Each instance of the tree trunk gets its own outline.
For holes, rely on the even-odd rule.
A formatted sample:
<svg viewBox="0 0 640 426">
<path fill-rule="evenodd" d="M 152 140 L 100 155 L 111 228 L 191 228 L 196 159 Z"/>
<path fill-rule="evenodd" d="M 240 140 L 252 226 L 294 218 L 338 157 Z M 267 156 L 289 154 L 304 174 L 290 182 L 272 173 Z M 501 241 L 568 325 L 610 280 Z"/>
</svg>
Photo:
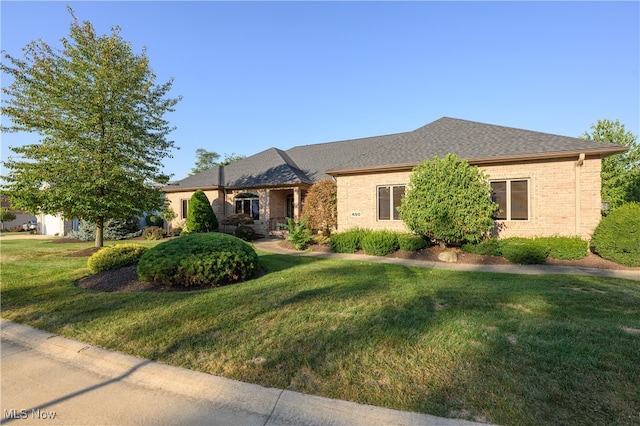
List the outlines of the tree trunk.
<svg viewBox="0 0 640 426">
<path fill-rule="evenodd" d="M 98 219 L 97 217 L 95 236 L 95 247 L 98 248 L 104 247 L 103 246 L 104 241 L 103 237 L 104 219 L 103 217 L 99 217 Z"/>
</svg>

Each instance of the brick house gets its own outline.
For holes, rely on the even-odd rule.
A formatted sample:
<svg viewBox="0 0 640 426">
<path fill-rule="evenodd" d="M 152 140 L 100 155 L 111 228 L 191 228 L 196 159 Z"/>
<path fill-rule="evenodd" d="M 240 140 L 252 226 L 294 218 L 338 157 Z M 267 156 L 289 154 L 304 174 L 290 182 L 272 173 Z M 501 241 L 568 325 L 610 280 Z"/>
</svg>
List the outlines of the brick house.
<svg viewBox="0 0 640 426">
<path fill-rule="evenodd" d="M 267 235 L 288 217 L 299 219 L 305 194 L 313 183 L 323 178 L 331 178 L 337 183 L 338 199 L 338 230 L 342 231 L 356 226 L 375 229 L 407 230 L 396 211 L 408 183 L 412 168 L 428 159 L 453 153 L 488 173 L 501 212 L 497 219 L 502 225 L 501 236 L 540 236 L 563 235 L 589 238 L 601 218 L 600 178 L 601 158 L 627 151 L 627 147 L 568 137 L 444 117 L 411 132 L 343 141 L 298 146 L 285 150 L 272 148 L 226 166 L 216 167 L 172 183 L 164 188 L 165 196 L 178 216 L 172 225 L 176 226 L 186 218 L 188 201 L 195 190 L 202 189 L 207 195 L 219 220 L 232 213 L 246 213 L 254 217 L 256 231 Z"/>
</svg>

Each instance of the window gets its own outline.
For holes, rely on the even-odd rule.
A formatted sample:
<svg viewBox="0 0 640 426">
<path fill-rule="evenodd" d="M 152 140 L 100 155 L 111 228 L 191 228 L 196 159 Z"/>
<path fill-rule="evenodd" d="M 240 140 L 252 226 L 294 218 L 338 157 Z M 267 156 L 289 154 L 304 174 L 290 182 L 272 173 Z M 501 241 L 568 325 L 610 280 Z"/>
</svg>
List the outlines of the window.
<svg viewBox="0 0 640 426">
<path fill-rule="evenodd" d="M 236 196 L 235 205 L 235 210 L 236 214 L 245 214 L 251 216 L 255 220 L 259 220 L 259 199 L 257 195 L 253 194 L 240 194 Z"/>
<path fill-rule="evenodd" d="M 492 198 L 499 206 L 499 210 L 496 214 L 496 219 L 501 220 L 529 220 L 528 192 L 529 180 L 503 180 L 501 181 L 491 181 L 492 191 Z"/>
<path fill-rule="evenodd" d="M 189 199 L 181 199 L 181 219 L 186 219 L 188 215 L 188 209 Z"/>
<path fill-rule="evenodd" d="M 405 192 L 405 185 L 399 185 L 397 186 L 380 186 L 377 191 L 378 207 L 378 220 L 400 220 L 397 208 L 399 207 Z"/>
</svg>

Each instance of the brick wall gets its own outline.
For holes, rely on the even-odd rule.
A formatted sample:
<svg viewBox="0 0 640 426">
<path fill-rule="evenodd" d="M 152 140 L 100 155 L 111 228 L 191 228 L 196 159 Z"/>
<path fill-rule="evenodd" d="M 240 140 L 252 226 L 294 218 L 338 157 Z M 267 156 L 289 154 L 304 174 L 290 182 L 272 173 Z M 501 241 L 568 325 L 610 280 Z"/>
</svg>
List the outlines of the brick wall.
<svg viewBox="0 0 640 426">
<path fill-rule="evenodd" d="M 561 235 L 570 236 L 577 235 L 588 239 L 599 222 L 601 205 L 600 192 L 600 170 L 601 162 L 599 157 L 587 157 L 581 166 L 576 165 L 578 158 L 542 162 L 536 161 L 496 165 L 480 166 L 493 179 L 527 179 L 529 183 L 529 221 L 502 221 L 503 227 L 499 234 L 504 237 L 517 236 L 527 237 Z M 338 177 L 338 230 L 341 231 L 358 226 L 375 229 L 407 230 L 402 221 L 377 221 L 377 187 L 385 185 L 408 184 L 411 172 L 406 172 L 380 173 L 364 175 L 347 175 Z"/>
</svg>

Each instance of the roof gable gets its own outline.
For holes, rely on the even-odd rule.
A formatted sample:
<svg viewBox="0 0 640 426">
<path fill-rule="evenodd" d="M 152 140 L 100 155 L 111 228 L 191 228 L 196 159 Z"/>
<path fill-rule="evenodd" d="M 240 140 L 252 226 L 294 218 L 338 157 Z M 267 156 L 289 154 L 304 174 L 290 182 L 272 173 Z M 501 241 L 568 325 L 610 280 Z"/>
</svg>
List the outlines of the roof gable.
<svg viewBox="0 0 640 426">
<path fill-rule="evenodd" d="M 306 183 L 311 185 L 313 182 L 293 161 L 285 152 L 275 148 L 271 148 L 257 154 L 238 161 L 224 167 L 224 186 L 228 188 L 242 188 Z"/>
</svg>

